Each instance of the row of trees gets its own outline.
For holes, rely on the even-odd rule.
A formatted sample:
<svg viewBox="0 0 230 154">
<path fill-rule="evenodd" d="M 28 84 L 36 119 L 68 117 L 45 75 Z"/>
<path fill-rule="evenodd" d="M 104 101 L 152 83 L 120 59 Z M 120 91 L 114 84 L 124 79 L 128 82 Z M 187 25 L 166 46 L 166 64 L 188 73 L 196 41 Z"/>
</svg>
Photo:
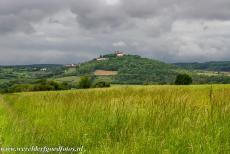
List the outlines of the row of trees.
<svg viewBox="0 0 230 154">
<path fill-rule="evenodd" d="M 72 89 L 73 85 L 69 84 L 66 82 L 60 83 L 53 81 L 44 80 L 40 80 L 34 83 L 20 84 L 14 84 L 6 88 L 1 91 L 3 93 L 8 93 L 21 92 L 38 91 L 48 91 L 65 90 Z"/>
<path fill-rule="evenodd" d="M 110 83 L 102 81 L 98 82 L 94 82 L 93 78 L 87 77 L 82 77 L 79 82 L 75 85 L 72 85 L 66 82 L 59 83 L 59 82 L 44 80 L 40 80 L 33 84 L 15 84 L 9 87 L 10 88 L 6 88 L 1 92 L 6 93 L 20 92 L 37 91 L 50 91 L 63 90 L 67 90 L 73 88 L 78 89 L 97 88 L 99 88 L 110 87 Z M 192 84 L 192 79 L 189 75 L 185 74 L 182 74 L 178 75 L 175 81 L 175 84 L 178 85 L 187 85 Z"/>
<path fill-rule="evenodd" d="M 65 82 L 60 82 L 45 80 L 40 80 L 34 83 L 17 83 L 3 87 L 0 88 L 1 89 L 3 89 L 0 92 L 5 93 L 25 92 L 34 91 L 53 91 L 62 90 L 77 89 L 97 88 L 110 87 L 110 83 L 104 82 L 93 82 L 93 79 L 88 77 L 82 77 L 78 83 L 74 84 L 75 85 Z"/>
<path fill-rule="evenodd" d="M 106 82 L 98 82 L 95 84 L 93 84 L 92 80 L 89 79 L 91 78 L 86 77 L 82 77 L 79 83 L 78 84 L 78 88 L 84 89 L 89 88 L 97 88 L 110 87 L 110 84 Z M 193 83 L 191 82 L 193 82 L 191 77 L 189 75 L 185 74 L 180 74 L 178 75 L 177 76 L 175 81 L 175 85 L 189 85 Z"/>
</svg>

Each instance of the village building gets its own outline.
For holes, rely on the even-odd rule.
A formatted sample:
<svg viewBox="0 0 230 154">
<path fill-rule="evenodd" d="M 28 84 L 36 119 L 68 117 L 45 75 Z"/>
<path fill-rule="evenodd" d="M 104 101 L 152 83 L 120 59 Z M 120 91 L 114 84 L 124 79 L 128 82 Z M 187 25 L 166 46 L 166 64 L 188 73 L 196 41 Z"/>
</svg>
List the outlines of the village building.
<svg viewBox="0 0 230 154">
<path fill-rule="evenodd" d="M 97 61 L 104 61 L 109 60 L 109 58 L 99 57 L 101 58 L 97 58 Z"/>
<path fill-rule="evenodd" d="M 77 67 L 77 64 L 69 64 L 65 65 L 65 67 L 72 68 Z"/>
<path fill-rule="evenodd" d="M 47 68 L 41 68 L 40 71 L 47 71 Z"/>
</svg>

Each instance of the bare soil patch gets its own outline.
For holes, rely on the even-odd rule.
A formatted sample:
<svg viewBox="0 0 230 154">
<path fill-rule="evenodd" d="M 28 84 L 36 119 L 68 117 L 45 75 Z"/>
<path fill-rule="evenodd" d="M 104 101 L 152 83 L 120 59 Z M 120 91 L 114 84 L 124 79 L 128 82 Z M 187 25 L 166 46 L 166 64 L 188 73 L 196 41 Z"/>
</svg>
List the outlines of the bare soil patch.
<svg viewBox="0 0 230 154">
<path fill-rule="evenodd" d="M 95 75 L 100 76 L 107 76 L 116 75 L 119 73 L 117 71 L 113 71 L 103 70 L 96 70 L 94 73 Z"/>
</svg>

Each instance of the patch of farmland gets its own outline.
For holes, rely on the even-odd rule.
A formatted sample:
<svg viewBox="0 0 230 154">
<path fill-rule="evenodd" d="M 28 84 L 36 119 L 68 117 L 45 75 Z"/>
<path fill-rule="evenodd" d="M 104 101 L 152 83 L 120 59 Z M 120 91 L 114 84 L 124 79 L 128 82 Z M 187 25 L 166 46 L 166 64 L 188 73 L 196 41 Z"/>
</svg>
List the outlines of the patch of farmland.
<svg viewBox="0 0 230 154">
<path fill-rule="evenodd" d="M 108 76 L 117 75 L 118 73 L 118 71 L 114 71 L 100 70 L 96 70 L 94 73 L 95 75 L 100 76 Z"/>
<path fill-rule="evenodd" d="M 76 76 L 66 76 L 68 77 L 63 77 L 54 79 L 55 81 L 62 82 L 78 82 L 80 79 L 80 77 Z"/>
</svg>

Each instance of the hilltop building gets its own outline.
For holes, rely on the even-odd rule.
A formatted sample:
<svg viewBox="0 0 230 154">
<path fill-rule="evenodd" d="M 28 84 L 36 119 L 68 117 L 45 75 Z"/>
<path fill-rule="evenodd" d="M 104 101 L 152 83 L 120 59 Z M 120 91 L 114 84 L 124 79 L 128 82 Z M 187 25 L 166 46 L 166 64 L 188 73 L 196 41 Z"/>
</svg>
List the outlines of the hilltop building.
<svg viewBox="0 0 230 154">
<path fill-rule="evenodd" d="M 97 61 L 106 61 L 106 60 L 109 60 L 109 57 L 110 55 L 102 56 L 101 54 L 100 57 L 93 60 L 97 60 Z M 124 52 L 121 51 L 115 51 L 114 55 L 117 57 L 122 57 L 125 56 Z M 112 54 L 111 54 L 112 55 Z M 113 56 L 112 57 L 113 57 Z"/>
<path fill-rule="evenodd" d="M 115 51 L 115 55 L 118 57 L 123 57 L 125 55 L 124 52 L 120 51 Z"/>
</svg>

